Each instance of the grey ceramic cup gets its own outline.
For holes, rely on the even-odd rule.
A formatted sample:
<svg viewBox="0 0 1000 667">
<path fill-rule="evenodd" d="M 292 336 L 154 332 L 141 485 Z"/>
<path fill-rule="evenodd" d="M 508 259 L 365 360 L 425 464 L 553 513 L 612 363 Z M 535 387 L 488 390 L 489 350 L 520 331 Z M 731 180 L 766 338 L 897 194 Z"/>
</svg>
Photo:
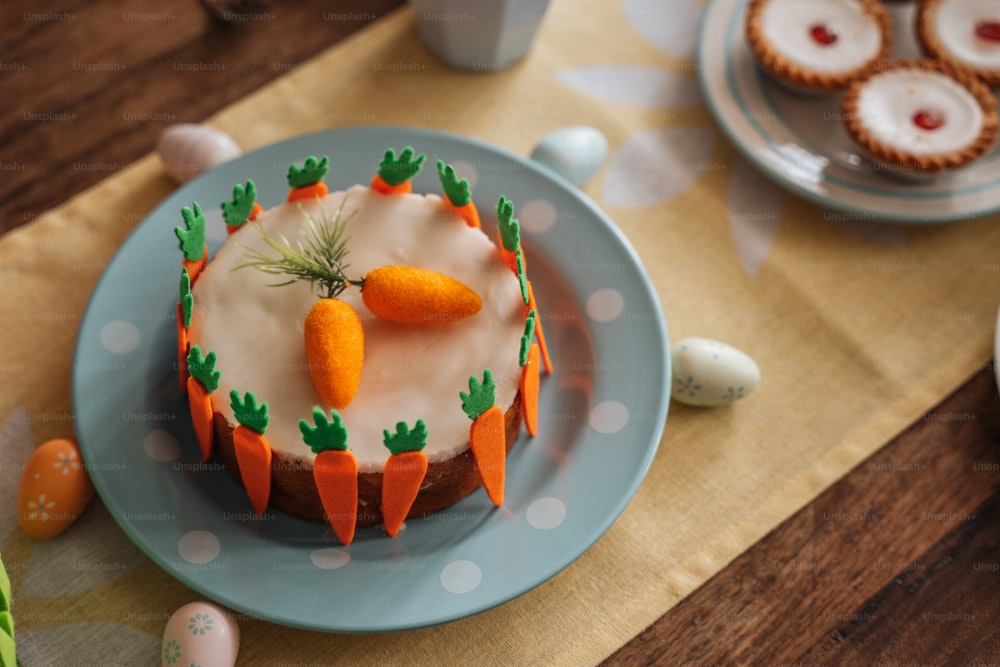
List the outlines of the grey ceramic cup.
<svg viewBox="0 0 1000 667">
<path fill-rule="evenodd" d="M 483 72 L 494 72 L 508 68 L 525 56 L 531 48 L 538 28 L 549 4 L 549 0 L 410 0 L 422 40 L 435 55 L 449 65 L 460 69 Z"/>
</svg>

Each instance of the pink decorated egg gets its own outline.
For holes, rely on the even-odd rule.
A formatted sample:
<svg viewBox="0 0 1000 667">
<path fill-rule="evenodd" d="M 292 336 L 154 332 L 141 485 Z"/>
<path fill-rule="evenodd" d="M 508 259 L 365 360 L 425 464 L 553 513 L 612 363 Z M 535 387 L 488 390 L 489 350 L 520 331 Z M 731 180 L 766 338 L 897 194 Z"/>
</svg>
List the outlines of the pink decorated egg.
<svg viewBox="0 0 1000 667">
<path fill-rule="evenodd" d="M 54 439 L 45 443 L 36 450 L 28 460 L 19 485 L 17 500 L 18 521 L 21 528 L 27 535 L 35 539 L 46 539 L 57 535 L 70 526 L 84 509 L 94 493 L 94 488 L 84 467 L 75 441 L 68 439 Z"/>
<path fill-rule="evenodd" d="M 217 667 L 231 667 L 235 664 L 239 648 L 239 630 L 237 622 L 227 610 L 210 602 L 196 601 L 180 607 L 169 619 L 164 630 L 161 653 L 163 665 L 199 665 Z"/>
</svg>

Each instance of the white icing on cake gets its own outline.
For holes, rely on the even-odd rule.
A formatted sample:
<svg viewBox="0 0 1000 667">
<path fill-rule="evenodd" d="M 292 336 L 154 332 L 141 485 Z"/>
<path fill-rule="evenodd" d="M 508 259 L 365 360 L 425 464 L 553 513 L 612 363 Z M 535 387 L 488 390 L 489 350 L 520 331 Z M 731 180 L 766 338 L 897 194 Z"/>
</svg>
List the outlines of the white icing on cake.
<svg viewBox="0 0 1000 667">
<path fill-rule="evenodd" d="M 360 316 L 365 332 L 365 361 L 359 390 L 353 402 L 340 412 L 348 431 L 348 442 L 363 472 L 380 471 L 389 453 L 383 444 L 383 429 L 393 430 L 400 420 L 411 426 L 420 418 L 427 422 L 428 444 L 424 451 L 431 462 L 450 459 L 467 447 L 471 422 L 462 409 L 459 391 L 468 391 L 468 378 L 491 368 L 497 385 L 496 403 L 505 409 L 514 401 L 520 376 L 518 354 L 526 311 L 515 275 L 501 260 L 494 244 L 481 230 L 470 228 L 435 195 L 381 195 L 362 185 L 320 200 L 283 204 L 260 214 L 256 221 L 274 236 L 283 235 L 294 245 L 308 222 L 299 205 L 314 218 L 321 219 L 320 207 L 331 220 L 346 194 L 345 215 L 358 211 L 346 227 L 349 249 L 347 275 L 352 278 L 385 264 L 408 264 L 441 272 L 465 283 L 483 298 L 483 310 L 468 319 L 440 325 L 400 325 L 375 317 L 363 303 L 359 290 L 351 287 L 339 297 L 351 303 Z M 297 423 L 302 417 L 311 422 L 312 406 L 322 404 L 307 370 L 303 338 L 303 320 L 318 296 L 307 282 L 272 288 L 281 279 L 250 268 L 232 270 L 245 260 L 246 251 L 236 243 L 264 250 L 273 256 L 251 223 L 234 233 L 208 265 L 193 287 L 195 305 L 190 335 L 191 343 L 216 352 L 222 384 L 211 396 L 215 408 L 235 424 L 229 397 L 230 390 L 251 391 L 269 404 L 271 422 L 265 434 L 274 451 L 311 461 L 315 455 L 303 442 Z"/>
<path fill-rule="evenodd" d="M 763 33 L 774 50 L 796 65 L 826 75 L 835 75 L 849 72 L 865 65 L 879 53 L 883 43 L 883 35 L 879 24 L 857 0 L 770 0 L 762 10 Z M 820 24 L 837 35 L 837 40 L 828 45 L 818 44 L 811 35 L 811 28 Z"/>
<path fill-rule="evenodd" d="M 1000 44 L 984 40 L 976 36 L 975 31 L 976 25 L 982 21 L 1000 21 L 1000 2 L 996 0 L 942 0 L 933 14 L 932 23 L 935 33 L 943 48 L 956 59 L 962 61 L 975 68 L 989 70 L 1000 69 Z"/>
<path fill-rule="evenodd" d="M 877 140 L 889 146 L 918 155 L 945 154 L 963 149 L 975 141 L 980 134 L 984 117 L 982 109 L 974 96 L 958 82 L 942 73 L 910 70 L 885 72 L 869 80 L 860 93 L 858 100 L 858 113 L 867 130 Z M 940 127 L 928 131 L 914 124 L 914 116 L 923 110 L 942 114 L 944 121 Z"/>
</svg>

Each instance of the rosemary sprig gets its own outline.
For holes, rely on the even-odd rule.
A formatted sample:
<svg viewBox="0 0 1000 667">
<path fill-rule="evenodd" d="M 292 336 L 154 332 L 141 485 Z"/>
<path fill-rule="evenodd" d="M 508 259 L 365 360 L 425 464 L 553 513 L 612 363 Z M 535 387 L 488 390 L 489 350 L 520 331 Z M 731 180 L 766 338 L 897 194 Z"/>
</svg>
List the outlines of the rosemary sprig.
<svg viewBox="0 0 1000 667">
<path fill-rule="evenodd" d="M 355 214 L 356 210 L 344 217 L 343 210 L 346 198 L 341 203 L 332 220 L 327 219 L 325 212 L 321 208 L 322 220 L 317 220 L 299 206 L 308 223 L 308 228 L 295 249 L 284 236 L 277 238 L 268 233 L 260 224 L 252 223 L 267 246 L 278 253 L 276 258 L 259 249 L 239 244 L 248 254 L 248 260 L 233 269 L 250 267 L 272 275 L 288 277 L 286 281 L 272 284 L 272 286 L 283 286 L 306 280 L 317 289 L 325 292 L 325 298 L 334 298 L 351 285 L 361 285 L 363 280 L 350 280 L 344 271 L 349 267 L 344 261 L 348 252 L 344 232 L 347 224 Z"/>
</svg>

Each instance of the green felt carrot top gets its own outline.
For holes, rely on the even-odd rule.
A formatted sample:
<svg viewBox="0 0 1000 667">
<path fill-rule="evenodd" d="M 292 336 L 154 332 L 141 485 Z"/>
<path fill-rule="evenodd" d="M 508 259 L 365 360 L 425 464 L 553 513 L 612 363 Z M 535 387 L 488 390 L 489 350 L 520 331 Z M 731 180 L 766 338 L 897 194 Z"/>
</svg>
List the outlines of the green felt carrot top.
<svg viewBox="0 0 1000 667">
<path fill-rule="evenodd" d="M 237 420 L 240 424 L 258 432 L 264 434 L 269 423 L 268 403 L 258 403 L 258 399 L 253 392 L 246 392 L 242 398 L 237 390 L 232 390 L 230 394 L 231 400 L 231 405 Z"/>
<path fill-rule="evenodd" d="M 510 252 L 517 252 L 520 247 L 520 227 L 518 219 L 513 217 L 514 207 L 512 202 L 505 196 L 501 195 L 498 201 L 497 210 L 499 232 L 504 249 Z"/>
<path fill-rule="evenodd" d="M 193 345 L 190 350 L 187 357 L 188 370 L 189 374 L 201 383 L 204 387 L 207 393 L 211 394 L 218 388 L 221 375 L 220 371 L 216 369 L 216 352 L 210 351 L 207 355 L 203 355 L 201 348 L 197 345 Z M 266 404 L 264 407 L 266 413 Z"/>
<path fill-rule="evenodd" d="M 451 204 L 458 208 L 467 205 L 471 200 L 471 193 L 468 180 L 463 178 L 459 179 L 453 167 L 441 160 L 437 160 L 437 168 L 442 188 Z"/>
<path fill-rule="evenodd" d="M 403 149 L 398 158 L 392 148 L 387 149 L 378 169 L 378 176 L 387 184 L 391 186 L 397 186 L 411 179 L 421 171 L 423 163 L 426 157 L 424 154 L 414 157 L 415 150 L 408 146 Z"/>
<path fill-rule="evenodd" d="M 312 413 L 315 426 L 310 425 L 305 419 L 299 420 L 299 428 L 303 436 L 304 442 L 317 454 L 327 450 L 337 450 L 344 451 L 348 450 L 347 437 L 347 430 L 340 416 L 336 411 L 331 410 L 329 420 L 321 407 L 315 406 Z"/>
<path fill-rule="evenodd" d="M 387 429 L 383 431 L 384 444 L 393 455 L 413 451 L 420 451 L 426 446 L 427 438 L 427 431 L 425 421 L 419 418 L 411 430 L 406 423 L 401 421 L 397 423 L 395 433 L 391 432 Z"/>
<path fill-rule="evenodd" d="M 180 292 L 179 301 L 181 308 L 182 323 L 185 328 L 189 327 L 191 323 L 193 304 L 193 296 L 191 292 L 191 284 L 190 275 L 186 267 L 182 267 L 180 282 Z"/>
<path fill-rule="evenodd" d="M 180 243 L 180 247 L 186 260 L 193 262 L 199 261 L 204 257 L 205 243 L 205 229 L 206 221 L 203 213 L 198 203 L 194 202 L 192 208 L 182 207 L 181 214 L 186 227 L 176 227 L 174 231 Z"/>
<path fill-rule="evenodd" d="M 248 219 L 252 211 L 257 198 L 257 190 L 254 182 L 248 179 L 245 187 L 239 184 L 234 185 L 232 202 L 222 202 L 221 206 L 225 223 L 231 227 L 237 227 L 243 225 Z"/>
<path fill-rule="evenodd" d="M 535 310 L 530 310 L 525 322 L 524 331 L 520 341 L 519 362 L 522 367 L 527 363 L 530 347 L 533 341 L 537 315 Z"/>
<path fill-rule="evenodd" d="M 324 155 L 320 160 L 313 156 L 309 156 L 301 167 L 294 163 L 289 166 L 287 176 L 288 185 L 293 188 L 305 187 L 316 184 L 322 180 L 328 171 L 329 165 L 329 157 Z"/>
<path fill-rule="evenodd" d="M 460 392 L 463 410 L 470 419 L 474 420 L 495 404 L 495 384 L 491 370 L 485 369 L 482 382 L 475 376 L 471 376 L 469 380 L 469 393 Z"/>
<path fill-rule="evenodd" d="M 525 305 L 528 305 L 530 301 L 530 296 L 528 290 L 528 284 L 522 248 L 521 248 L 519 244 L 516 252 L 517 274 L 522 299 Z"/>
</svg>

